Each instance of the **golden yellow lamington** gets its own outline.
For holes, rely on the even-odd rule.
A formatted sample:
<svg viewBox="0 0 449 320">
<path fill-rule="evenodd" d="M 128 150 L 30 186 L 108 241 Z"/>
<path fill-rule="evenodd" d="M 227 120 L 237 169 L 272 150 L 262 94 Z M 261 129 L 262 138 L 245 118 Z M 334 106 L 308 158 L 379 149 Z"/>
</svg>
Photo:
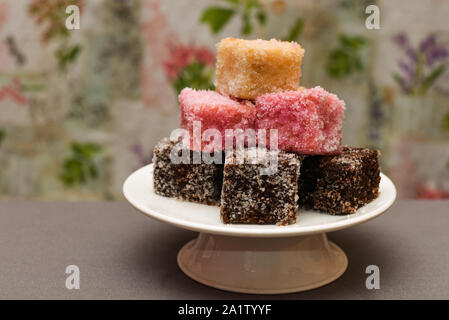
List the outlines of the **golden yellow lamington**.
<svg viewBox="0 0 449 320">
<path fill-rule="evenodd" d="M 301 66 L 304 50 L 298 43 L 280 41 L 273 39 L 268 41 L 264 40 L 247 40 L 231 38 L 224 38 L 217 46 L 217 53 L 216 76 L 215 86 L 217 91 L 223 94 L 238 98 L 253 100 L 257 97 L 263 94 L 298 89 L 301 72 Z"/>
</svg>

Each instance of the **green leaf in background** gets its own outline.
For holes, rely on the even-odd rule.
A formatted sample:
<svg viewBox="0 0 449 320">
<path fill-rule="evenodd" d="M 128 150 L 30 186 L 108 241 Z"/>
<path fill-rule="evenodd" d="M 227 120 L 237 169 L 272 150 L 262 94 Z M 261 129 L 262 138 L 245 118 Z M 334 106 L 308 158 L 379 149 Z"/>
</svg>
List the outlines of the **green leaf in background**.
<svg viewBox="0 0 449 320">
<path fill-rule="evenodd" d="M 98 177 L 98 170 L 94 164 L 92 163 L 91 162 L 88 166 L 88 171 L 91 177 L 94 179 Z"/>
<path fill-rule="evenodd" d="M 262 25 L 266 22 L 266 16 L 267 15 L 263 16 L 264 12 L 261 8 L 261 4 L 260 4 L 259 0 L 246 0 L 242 1 L 243 5 L 245 6 L 241 15 L 242 21 L 242 25 L 241 32 L 243 35 L 247 35 L 251 34 L 254 28 L 251 20 L 253 16 L 253 9 L 259 10 L 255 13 L 255 17 L 258 23 Z"/>
<path fill-rule="evenodd" d="M 338 46 L 330 52 L 326 66 L 326 70 L 329 76 L 336 78 L 340 78 L 351 75 L 364 69 L 364 66 L 361 53 L 368 43 L 367 39 L 360 36 L 356 36 L 340 35 L 338 41 Z"/>
<path fill-rule="evenodd" d="M 216 35 L 225 25 L 231 18 L 235 14 L 235 10 L 227 8 L 215 7 L 208 7 L 203 13 L 200 18 L 200 22 L 208 24 L 211 30 Z"/>
<path fill-rule="evenodd" d="M 75 142 L 70 145 L 72 155 L 64 160 L 60 177 L 61 182 L 68 187 L 72 187 L 77 185 L 84 184 L 90 179 L 96 179 L 98 176 L 98 169 L 95 163 L 95 158 L 102 150 L 101 146 L 93 143 L 81 143 Z"/>
<path fill-rule="evenodd" d="M 293 26 L 290 28 L 288 36 L 285 39 L 284 37 L 284 41 L 295 41 L 299 38 L 302 33 L 304 25 L 304 23 L 303 19 L 299 18 L 298 18 Z"/>
<path fill-rule="evenodd" d="M 254 23 L 257 22 L 259 26 L 265 26 L 267 22 L 267 14 L 260 1 L 258 0 L 221 0 L 221 2 L 226 2 L 229 7 L 220 7 L 214 6 L 206 8 L 203 12 L 200 18 L 200 23 L 208 24 L 213 34 L 216 34 L 221 31 L 234 15 L 238 15 L 241 19 L 241 35 L 248 35 L 252 33 L 255 27 Z"/>
<path fill-rule="evenodd" d="M 340 78 L 346 75 L 351 73 L 350 61 L 351 57 L 344 51 L 340 49 L 336 49 L 331 52 L 329 57 L 328 62 L 326 66 L 327 72 L 330 76 L 336 78 Z"/>
<path fill-rule="evenodd" d="M 83 168 L 83 164 L 81 160 L 72 158 L 71 158 L 64 161 L 63 166 L 63 172 L 60 177 L 62 182 L 67 186 L 73 186 L 79 184 L 84 184 L 86 180 Z"/>
<path fill-rule="evenodd" d="M 241 0 L 222 0 L 229 3 L 230 3 L 234 5 L 238 5 Z"/>
<path fill-rule="evenodd" d="M 214 89 L 213 81 L 214 69 L 198 62 L 192 62 L 183 69 L 176 80 L 174 81 L 173 85 L 178 94 L 180 93 L 182 89 L 186 87 L 190 87 L 195 89 L 210 90 Z"/>
<path fill-rule="evenodd" d="M 101 147 L 99 145 L 92 143 L 83 143 L 85 144 L 75 142 L 71 144 L 71 149 L 74 155 L 87 158 L 90 159 L 94 157 L 95 155 L 101 151 Z"/>
<path fill-rule="evenodd" d="M 243 0 L 242 2 L 244 5 L 244 11 L 248 11 L 247 12 L 251 11 L 251 9 L 256 8 L 260 8 L 261 6 L 259 0 Z"/>
<path fill-rule="evenodd" d="M 395 73 L 392 74 L 393 78 L 398 84 L 399 85 L 402 87 L 404 84 L 404 80 L 399 74 L 395 72 Z"/>
<path fill-rule="evenodd" d="M 442 129 L 445 131 L 449 131 L 449 112 L 445 114 L 442 121 Z"/>
<path fill-rule="evenodd" d="M 421 94 L 425 94 L 427 91 L 440 76 L 444 73 L 446 69 L 445 65 L 440 65 L 440 66 L 436 68 L 423 80 L 420 90 L 419 90 Z"/>
<path fill-rule="evenodd" d="M 0 130 L 0 147 L 5 137 L 5 131 L 1 129 Z"/>
<path fill-rule="evenodd" d="M 22 87 L 22 92 L 40 92 L 44 91 L 46 87 L 45 84 L 41 83 L 23 83 L 21 89 Z"/>
<path fill-rule="evenodd" d="M 242 16 L 242 24 L 241 33 L 244 35 L 248 35 L 252 33 L 253 27 L 251 21 L 249 12 L 245 12 Z"/>
<path fill-rule="evenodd" d="M 76 57 L 77 57 L 81 50 L 81 48 L 79 45 L 75 45 L 71 47 L 69 47 L 63 46 L 56 51 L 56 56 L 58 60 L 59 64 L 59 67 L 64 70 L 67 66 L 69 64 L 75 61 Z"/>
<path fill-rule="evenodd" d="M 267 16 L 265 12 L 261 10 L 260 9 L 257 13 L 256 17 L 259 24 L 263 26 L 265 26 L 267 21 Z"/>
<path fill-rule="evenodd" d="M 350 50 L 356 50 L 360 49 L 365 45 L 367 44 L 367 40 L 364 37 L 360 36 L 354 36 L 342 35 L 338 38 L 342 46 L 347 48 Z"/>
</svg>

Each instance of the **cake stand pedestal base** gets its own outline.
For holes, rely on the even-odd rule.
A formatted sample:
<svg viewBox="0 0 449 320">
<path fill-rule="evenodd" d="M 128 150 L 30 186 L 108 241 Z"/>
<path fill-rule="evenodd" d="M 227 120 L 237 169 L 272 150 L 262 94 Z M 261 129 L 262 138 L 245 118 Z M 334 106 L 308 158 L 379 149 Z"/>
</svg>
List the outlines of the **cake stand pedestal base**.
<svg viewBox="0 0 449 320">
<path fill-rule="evenodd" d="M 345 253 L 335 243 L 328 241 L 325 233 L 292 237 L 274 238 L 255 238 L 235 237 L 200 233 L 198 237 L 184 245 L 178 254 L 178 264 L 181 270 L 189 277 L 205 285 L 224 290 L 243 293 L 260 294 L 276 294 L 298 292 L 313 289 L 327 284 L 339 278 L 346 270 L 348 262 Z"/>
</svg>

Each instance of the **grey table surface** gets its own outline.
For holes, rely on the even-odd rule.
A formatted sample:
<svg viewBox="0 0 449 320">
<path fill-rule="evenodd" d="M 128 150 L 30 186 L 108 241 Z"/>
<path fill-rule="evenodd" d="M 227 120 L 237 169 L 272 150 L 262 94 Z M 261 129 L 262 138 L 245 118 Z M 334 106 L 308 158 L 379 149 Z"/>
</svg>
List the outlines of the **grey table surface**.
<svg viewBox="0 0 449 320">
<path fill-rule="evenodd" d="M 347 254 L 350 264 L 343 276 L 329 285 L 306 292 L 285 295 L 261 296 L 231 293 L 207 287 L 188 278 L 177 267 L 176 256 L 179 249 L 197 234 L 150 219 L 140 214 L 124 202 L 82 203 L 29 202 L 25 201 L 0 201 L 0 299 L 265 299 L 449 299 L 449 201 L 397 201 L 389 211 L 380 217 L 364 224 L 328 234 L 329 238 L 338 244 Z M 366 275 L 365 270 L 368 265 L 377 265 L 380 270 L 380 289 L 368 290 L 365 285 Z M 78 265 L 80 272 L 80 290 L 68 290 L 65 285 L 67 275 L 65 271 L 68 265 Z"/>
</svg>

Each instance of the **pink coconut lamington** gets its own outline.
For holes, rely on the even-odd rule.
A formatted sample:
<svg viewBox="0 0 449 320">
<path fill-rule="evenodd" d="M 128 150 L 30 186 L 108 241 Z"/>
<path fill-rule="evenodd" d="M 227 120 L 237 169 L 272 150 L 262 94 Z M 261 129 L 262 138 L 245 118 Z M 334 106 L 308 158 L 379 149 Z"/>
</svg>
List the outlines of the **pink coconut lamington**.
<svg viewBox="0 0 449 320">
<path fill-rule="evenodd" d="M 336 154 L 341 152 L 342 129 L 343 116 L 346 104 L 335 95 L 327 92 L 319 86 L 311 89 L 305 89 L 298 91 L 290 91 L 266 94 L 258 97 L 256 100 L 256 129 L 267 129 L 267 136 L 268 138 L 270 129 L 278 129 L 278 147 L 280 150 L 291 151 L 306 154 Z M 267 137 L 267 147 L 270 141 Z"/>
<path fill-rule="evenodd" d="M 204 90 L 196 90 L 189 88 L 184 88 L 179 95 L 179 99 L 181 110 L 181 128 L 188 130 L 190 135 L 190 144 L 188 147 L 192 150 L 209 152 L 223 150 L 225 149 L 225 130 L 232 129 L 232 132 L 226 132 L 230 134 L 240 135 L 245 129 L 250 129 L 254 130 L 255 126 L 256 110 L 254 105 L 250 102 L 239 102 L 214 91 Z M 220 133 L 221 143 L 216 143 L 213 138 L 208 141 L 204 141 L 204 132 L 208 129 L 215 129 Z M 198 139 L 194 143 L 194 122 L 202 124 L 200 130 L 203 140 L 200 144 Z M 236 140 L 234 139 L 234 146 Z"/>
</svg>

